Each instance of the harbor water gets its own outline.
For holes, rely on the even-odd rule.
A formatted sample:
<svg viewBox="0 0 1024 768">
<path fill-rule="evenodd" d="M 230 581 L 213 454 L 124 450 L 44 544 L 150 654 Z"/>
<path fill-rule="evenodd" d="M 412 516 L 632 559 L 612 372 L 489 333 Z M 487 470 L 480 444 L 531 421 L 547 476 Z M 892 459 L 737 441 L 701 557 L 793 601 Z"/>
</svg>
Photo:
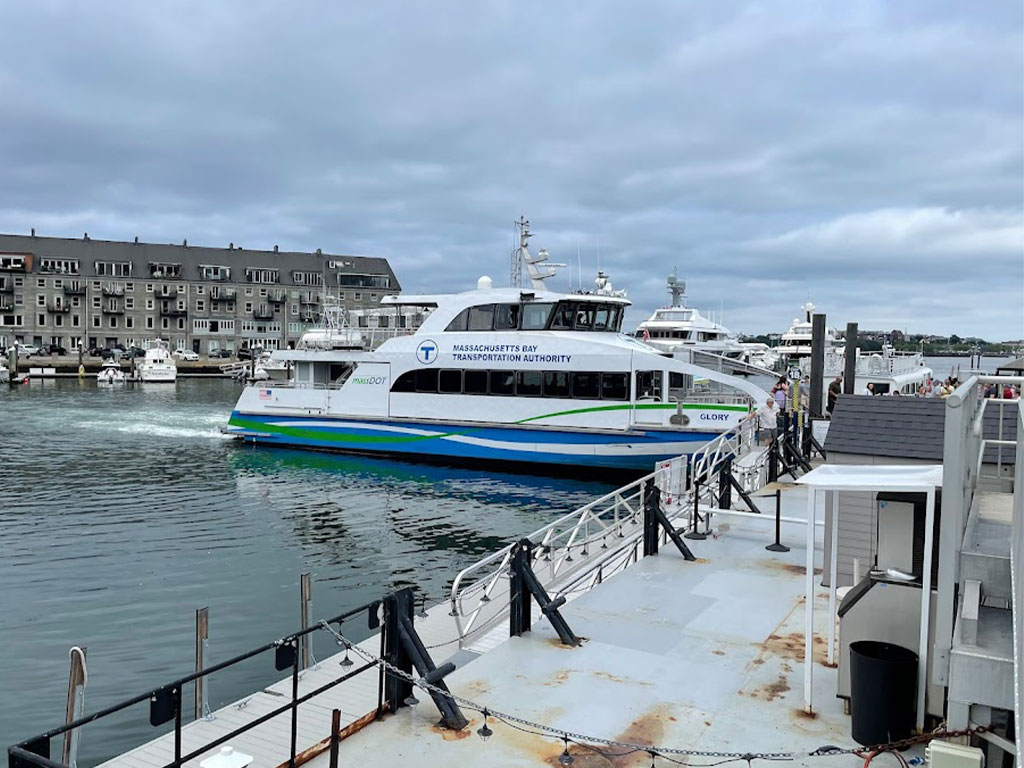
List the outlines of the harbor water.
<svg viewBox="0 0 1024 768">
<path fill-rule="evenodd" d="M 240 387 L 231 381 L 183 379 L 172 385 L 141 385 L 102 390 L 91 381 L 62 379 L 0 389 L 0 617 L 0 744 L 6 745 L 63 722 L 70 646 L 87 647 L 89 675 L 85 711 L 94 711 L 192 671 L 195 608 L 210 606 L 210 640 L 206 663 L 213 664 L 299 628 L 299 573 L 313 572 L 313 616 L 327 617 L 400 586 L 414 585 L 434 602 L 443 598 L 453 576 L 467 564 L 613 488 L 611 484 L 243 446 L 220 435 Z M 79 765 L 90 765 L 154 736 L 145 704 L 83 730 Z M 214 710 L 280 677 L 266 657 L 230 675 L 213 676 L 208 686 Z M 320 657 L 337 650 L 320 637 L 313 649 Z"/>
</svg>

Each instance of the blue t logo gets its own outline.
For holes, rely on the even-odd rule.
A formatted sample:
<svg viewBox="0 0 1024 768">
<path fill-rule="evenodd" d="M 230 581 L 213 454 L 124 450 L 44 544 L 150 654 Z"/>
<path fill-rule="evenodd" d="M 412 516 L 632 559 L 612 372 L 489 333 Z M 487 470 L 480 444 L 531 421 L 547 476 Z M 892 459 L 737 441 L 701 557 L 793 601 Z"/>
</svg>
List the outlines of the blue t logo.
<svg viewBox="0 0 1024 768">
<path fill-rule="evenodd" d="M 431 339 L 423 342 L 418 346 L 416 355 L 419 362 L 423 364 L 430 364 L 436 360 L 437 354 L 437 345 Z"/>
</svg>

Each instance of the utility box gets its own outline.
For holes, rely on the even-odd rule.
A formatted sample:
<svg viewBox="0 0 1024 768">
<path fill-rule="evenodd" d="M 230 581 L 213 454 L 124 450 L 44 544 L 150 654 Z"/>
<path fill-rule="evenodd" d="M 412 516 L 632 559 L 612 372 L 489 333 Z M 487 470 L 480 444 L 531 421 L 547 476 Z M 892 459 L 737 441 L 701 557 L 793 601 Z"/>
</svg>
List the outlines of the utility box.
<svg viewBox="0 0 1024 768">
<path fill-rule="evenodd" d="M 931 768 L 984 768 L 984 752 L 978 748 L 960 745 L 940 740 L 932 740 L 925 751 L 925 756 Z"/>
</svg>

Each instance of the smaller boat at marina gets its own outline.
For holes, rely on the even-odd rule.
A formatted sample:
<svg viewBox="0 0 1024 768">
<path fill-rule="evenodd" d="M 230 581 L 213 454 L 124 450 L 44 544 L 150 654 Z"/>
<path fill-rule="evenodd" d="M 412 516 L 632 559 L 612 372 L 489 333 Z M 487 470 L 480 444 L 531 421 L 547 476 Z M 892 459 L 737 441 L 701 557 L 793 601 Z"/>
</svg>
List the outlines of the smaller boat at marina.
<svg viewBox="0 0 1024 768">
<path fill-rule="evenodd" d="M 157 339 L 151 347 L 146 350 L 145 356 L 137 367 L 137 377 L 140 382 L 154 382 L 175 383 L 177 369 L 166 342 Z"/>
<path fill-rule="evenodd" d="M 899 352 L 890 344 L 884 344 L 881 351 L 872 353 L 858 350 L 855 368 L 855 378 L 854 393 L 859 394 L 866 394 L 868 383 L 872 385 L 873 394 L 890 394 L 913 395 L 917 393 L 918 388 L 932 378 L 933 370 L 927 366 L 922 352 Z M 824 367 L 826 387 L 831 378 L 844 375 L 845 363 L 845 352 L 841 347 L 826 353 Z"/>
<path fill-rule="evenodd" d="M 97 384 L 102 385 L 124 385 L 127 379 L 118 362 L 113 359 L 107 359 L 103 364 L 96 376 Z"/>
<path fill-rule="evenodd" d="M 808 368 L 803 373 L 809 372 L 809 363 L 812 353 L 812 339 L 813 335 L 812 316 L 816 308 L 813 303 L 807 302 L 800 308 L 804 315 L 804 319 L 794 318 L 790 327 L 781 337 L 781 345 L 775 348 L 780 360 L 780 365 L 784 368 Z M 834 330 L 826 327 L 824 337 L 824 349 L 826 357 L 832 352 L 841 349 L 842 343 L 838 341 Z"/>
</svg>

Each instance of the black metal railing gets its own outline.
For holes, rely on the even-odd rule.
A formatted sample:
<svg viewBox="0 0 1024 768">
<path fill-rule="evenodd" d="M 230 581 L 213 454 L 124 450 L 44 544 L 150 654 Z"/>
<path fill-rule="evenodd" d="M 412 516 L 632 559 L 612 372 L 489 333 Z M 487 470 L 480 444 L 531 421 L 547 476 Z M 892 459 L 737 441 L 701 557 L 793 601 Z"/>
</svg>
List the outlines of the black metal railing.
<svg viewBox="0 0 1024 768">
<path fill-rule="evenodd" d="M 295 766 L 297 752 L 297 723 L 299 706 L 354 677 L 381 666 L 374 659 L 360 665 L 342 665 L 343 674 L 300 696 L 298 692 L 301 667 L 300 641 L 313 633 L 330 630 L 323 625 L 340 625 L 362 614 L 366 614 L 368 629 L 373 630 L 382 626 L 378 611 L 383 603 L 386 615 L 389 601 L 386 597 L 355 608 L 322 622 L 116 704 L 34 737 L 22 741 L 8 748 L 9 768 L 71 768 L 65 764 L 51 757 L 51 741 L 56 738 L 144 702 L 149 702 L 149 722 L 154 728 L 173 721 L 173 760 L 164 768 L 177 768 L 278 716 L 291 713 L 289 765 Z M 182 749 L 184 688 L 190 684 L 270 651 L 274 651 L 274 667 L 278 672 L 291 668 L 291 694 L 288 702 L 225 734 L 221 735 L 186 753 Z M 386 701 L 384 695 L 384 674 L 379 674 L 376 711 L 367 713 L 367 722 L 380 717 L 383 712 L 403 705 L 401 701 Z M 381 635 L 381 658 L 385 657 L 383 629 Z"/>
</svg>

